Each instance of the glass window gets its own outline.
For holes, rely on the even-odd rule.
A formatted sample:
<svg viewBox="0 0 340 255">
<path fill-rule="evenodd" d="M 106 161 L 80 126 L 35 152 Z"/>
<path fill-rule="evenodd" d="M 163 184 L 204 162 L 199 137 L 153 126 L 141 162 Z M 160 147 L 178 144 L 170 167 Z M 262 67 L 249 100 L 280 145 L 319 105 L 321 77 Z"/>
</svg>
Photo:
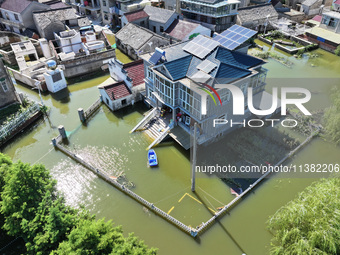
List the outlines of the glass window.
<svg viewBox="0 0 340 255">
<path fill-rule="evenodd" d="M 2 81 L 1 80 L 1 85 L 4 92 L 7 92 L 8 91 L 8 87 L 6 81 L 6 80 Z"/>
</svg>

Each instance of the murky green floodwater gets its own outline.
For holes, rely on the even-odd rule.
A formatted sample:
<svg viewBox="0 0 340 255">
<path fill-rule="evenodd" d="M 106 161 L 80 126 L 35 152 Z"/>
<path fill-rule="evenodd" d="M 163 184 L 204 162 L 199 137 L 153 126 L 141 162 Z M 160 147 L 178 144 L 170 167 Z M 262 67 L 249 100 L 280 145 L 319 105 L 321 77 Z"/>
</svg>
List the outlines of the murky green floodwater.
<svg viewBox="0 0 340 255">
<path fill-rule="evenodd" d="M 68 203 L 77 206 L 82 203 L 93 213 L 122 225 L 125 232 L 134 232 L 148 244 L 160 248 L 160 254 L 223 254 L 238 255 L 244 253 L 252 255 L 263 255 L 268 253 L 271 235 L 266 229 L 266 221 L 278 208 L 286 203 L 313 181 L 313 179 L 282 179 L 277 175 L 265 182 L 242 202 L 197 240 L 193 239 L 159 217 L 146 211 L 137 203 L 68 158 L 60 152 L 52 148 L 51 139 L 58 134 L 57 126 L 63 124 L 70 135 L 70 147 L 92 163 L 105 167 L 106 171 L 113 175 L 124 169 L 126 177 L 137 186 L 133 190 L 166 211 L 174 207 L 170 214 L 189 225 L 196 226 L 213 215 L 208 208 L 215 209 L 233 198 L 228 187 L 216 178 L 197 178 L 197 197 L 190 192 L 190 166 L 188 153 L 172 142 L 168 142 L 156 149 L 161 167 L 149 170 L 146 165 L 146 148 L 150 141 L 141 133 L 129 134 L 128 131 L 142 118 L 142 114 L 146 109 L 140 104 L 117 113 L 112 113 L 104 106 L 86 127 L 81 125 L 78 118 L 77 109 L 81 107 L 86 108 L 99 97 L 97 86 L 109 76 L 71 85 L 66 93 L 44 96 L 44 102 L 51 107 L 50 121 L 46 120 L 17 138 L 2 151 L 16 160 L 33 163 L 39 162 L 46 165 L 58 181 L 58 188 L 64 192 Z M 293 69 L 286 68 L 274 60 L 270 60 L 266 66 L 269 70 L 268 77 L 268 92 L 274 86 L 294 86 L 278 78 L 302 78 L 311 77 L 318 82 L 302 84 L 298 87 L 309 87 L 313 92 L 312 99 L 308 106 L 313 110 L 329 106 L 330 86 L 339 85 L 336 81 L 327 78 L 339 78 L 340 58 L 320 50 L 316 50 L 322 57 L 315 59 L 292 60 L 295 64 Z M 340 149 L 329 143 L 316 139 L 293 158 L 291 163 L 339 163 Z M 39 100 L 37 93 L 18 84 L 17 89 L 26 93 L 35 100 Z M 193 196 L 205 205 L 200 204 L 188 195 Z M 323 78 L 324 84 L 315 78 Z"/>
</svg>

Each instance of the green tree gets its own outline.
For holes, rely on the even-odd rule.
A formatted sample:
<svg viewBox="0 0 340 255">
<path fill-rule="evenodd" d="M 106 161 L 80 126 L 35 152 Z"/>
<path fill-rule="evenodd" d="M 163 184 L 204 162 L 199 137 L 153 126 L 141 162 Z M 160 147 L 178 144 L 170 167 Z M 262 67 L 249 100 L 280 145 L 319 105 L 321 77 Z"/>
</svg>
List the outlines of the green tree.
<svg viewBox="0 0 340 255">
<path fill-rule="evenodd" d="M 96 221 L 95 216 L 91 215 L 83 208 L 79 210 L 66 205 L 63 196 L 57 192 L 56 185 L 56 181 L 52 179 L 48 170 L 42 165 L 31 165 L 18 162 L 13 164 L 10 158 L 0 153 L 0 223 L 3 228 L 8 234 L 16 237 L 21 236 L 25 241 L 28 254 L 112 254 L 156 254 L 156 249 L 150 249 L 141 241 L 132 235 L 125 238 L 120 227 L 113 227 L 112 223 L 103 220 Z"/>
<path fill-rule="evenodd" d="M 336 144 L 340 144 L 340 90 L 336 88 L 334 88 L 332 92 L 332 99 L 333 105 L 325 111 L 325 129 L 326 133 Z"/>
<path fill-rule="evenodd" d="M 86 220 L 81 220 L 77 228 L 73 229 L 69 235 L 67 240 L 61 243 L 58 249 L 53 254 L 65 255 L 74 254 L 82 254 L 86 255 L 89 254 L 93 255 L 110 254 L 120 254 L 124 255 L 133 254 L 138 254 L 142 255 L 147 254 L 156 254 L 156 249 L 148 249 L 146 245 L 132 234 L 130 234 L 128 238 L 124 238 L 121 227 L 113 227 L 111 221 L 106 222 L 102 219 L 97 221 L 90 219 L 84 219 Z"/>
<path fill-rule="evenodd" d="M 331 178 L 319 181 L 308 187 L 299 194 L 297 198 L 281 208 L 271 217 L 268 223 L 270 230 L 274 232 L 274 237 L 272 241 L 272 247 L 271 254 L 279 255 L 296 254 L 340 254 L 340 178 Z"/>
<path fill-rule="evenodd" d="M 336 54 L 334 55 L 340 56 L 340 45 L 338 46 L 337 47 L 334 52 Z"/>
</svg>

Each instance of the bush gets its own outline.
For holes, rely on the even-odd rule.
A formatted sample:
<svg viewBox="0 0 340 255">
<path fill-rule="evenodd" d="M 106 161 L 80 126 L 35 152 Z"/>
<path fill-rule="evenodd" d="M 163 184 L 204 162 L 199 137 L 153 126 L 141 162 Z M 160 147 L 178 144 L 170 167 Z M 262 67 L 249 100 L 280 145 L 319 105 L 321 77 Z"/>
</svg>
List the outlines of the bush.
<svg viewBox="0 0 340 255">
<path fill-rule="evenodd" d="M 91 254 L 95 255 L 116 254 L 156 254 L 156 250 L 152 248 L 150 249 L 141 241 L 132 235 L 124 237 L 121 227 L 114 227 L 111 221 L 107 222 L 102 219 L 98 221 L 86 211 L 83 209 L 77 210 L 65 204 L 64 197 L 56 190 L 56 181 L 52 179 L 48 170 L 42 165 L 31 165 L 20 162 L 14 163 L 6 156 L 0 153 L 0 226 L 9 235 L 17 237 L 21 236 L 26 244 L 27 252 L 24 254 Z"/>
<path fill-rule="evenodd" d="M 336 49 L 334 53 L 336 54 L 334 55 L 340 56 L 340 44 Z"/>
<path fill-rule="evenodd" d="M 339 254 L 340 248 L 340 216 L 339 212 L 340 206 L 340 178 L 330 178 L 319 181 L 308 187 L 298 195 L 298 197 L 277 211 L 270 219 L 268 223 L 269 229 L 274 232 L 271 254 L 279 255 L 294 254 Z"/>
</svg>

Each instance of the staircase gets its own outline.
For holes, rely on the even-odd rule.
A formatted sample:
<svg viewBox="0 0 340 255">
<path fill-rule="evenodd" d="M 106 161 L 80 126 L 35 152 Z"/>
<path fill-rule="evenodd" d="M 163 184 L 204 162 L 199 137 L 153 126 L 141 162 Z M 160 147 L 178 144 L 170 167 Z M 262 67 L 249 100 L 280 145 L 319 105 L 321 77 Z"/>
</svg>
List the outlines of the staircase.
<svg viewBox="0 0 340 255">
<path fill-rule="evenodd" d="M 147 149 L 149 149 L 155 146 L 161 142 L 168 134 L 171 129 L 172 129 L 173 125 L 173 124 L 169 127 L 167 122 L 165 122 L 162 118 L 158 117 L 159 112 L 157 108 L 155 108 L 146 115 L 130 132 L 131 133 L 137 131 L 142 131 L 146 133 L 153 141 L 148 147 Z"/>
<path fill-rule="evenodd" d="M 152 139 L 156 139 L 163 133 L 166 128 L 167 130 L 167 125 L 161 118 L 155 117 L 149 121 L 147 125 L 144 126 L 145 130 L 145 131 Z"/>
</svg>

